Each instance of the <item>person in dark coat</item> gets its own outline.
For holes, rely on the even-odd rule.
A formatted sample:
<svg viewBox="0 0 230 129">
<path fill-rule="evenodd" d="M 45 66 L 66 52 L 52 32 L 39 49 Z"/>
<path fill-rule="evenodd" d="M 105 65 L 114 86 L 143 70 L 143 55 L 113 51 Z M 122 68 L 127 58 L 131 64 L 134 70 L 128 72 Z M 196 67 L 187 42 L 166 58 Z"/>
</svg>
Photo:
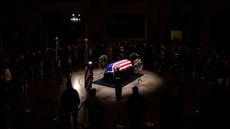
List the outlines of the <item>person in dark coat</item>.
<svg viewBox="0 0 230 129">
<path fill-rule="evenodd" d="M 71 77 L 70 77 L 67 79 L 66 88 L 63 92 L 60 99 L 61 99 L 61 104 L 62 112 L 61 110 L 62 116 L 62 123 L 63 129 L 70 129 L 71 127 L 71 115 L 73 119 L 73 125 L 75 129 L 77 129 L 78 125 L 77 127 L 78 108 L 78 107 L 80 103 L 80 98 L 77 90 L 74 89 L 71 82 Z"/>
<path fill-rule="evenodd" d="M 131 121 L 131 125 L 132 129 L 140 129 L 142 125 L 142 118 L 144 114 L 145 105 L 144 100 L 142 95 L 140 94 L 139 93 L 138 86 L 137 88 L 136 86 L 132 88 L 133 94 L 128 98 L 127 103 L 127 110 L 129 118 Z"/>
<path fill-rule="evenodd" d="M 89 129 L 101 129 L 103 128 L 102 124 L 104 115 L 105 115 L 105 108 L 103 103 L 96 95 L 96 90 L 97 89 L 93 88 L 88 92 L 87 100 L 86 98 L 84 105 L 88 115 L 89 121 Z"/>
</svg>

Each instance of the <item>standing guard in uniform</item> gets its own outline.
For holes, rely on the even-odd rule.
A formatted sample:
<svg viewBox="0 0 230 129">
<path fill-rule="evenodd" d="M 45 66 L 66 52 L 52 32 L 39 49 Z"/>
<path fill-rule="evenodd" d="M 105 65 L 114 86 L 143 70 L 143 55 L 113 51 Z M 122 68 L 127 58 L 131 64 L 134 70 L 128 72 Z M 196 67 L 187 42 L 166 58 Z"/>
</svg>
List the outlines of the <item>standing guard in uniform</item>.
<svg viewBox="0 0 230 129">
<path fill-rule="evenodd" d="M 77 90 L 74 89 L 71 82 L 71 77 L 70 75 L 67 79 L 66 88 L 62 93 L 61 97 L 61 101 L 62 111 L 61 110 L 62 118 L 62 128 L 65 129 L 71 129 L 71 116 L 73 119 L 73 123 L 74 129 L 77 129 L 78 127 L 77 123 L 78 111 L 78 107 L 80 103 L 80 98 Z"/>
<path fill-rule="evenodd" d="M 121 100 L 122 92 L 122 75 L 120 74 L 122 74 L 120 70 L 120 66 L 119 65 L 116 67 L 115 80 L 115 88 L 116 100 L 119 101 Z"/>
</svg>

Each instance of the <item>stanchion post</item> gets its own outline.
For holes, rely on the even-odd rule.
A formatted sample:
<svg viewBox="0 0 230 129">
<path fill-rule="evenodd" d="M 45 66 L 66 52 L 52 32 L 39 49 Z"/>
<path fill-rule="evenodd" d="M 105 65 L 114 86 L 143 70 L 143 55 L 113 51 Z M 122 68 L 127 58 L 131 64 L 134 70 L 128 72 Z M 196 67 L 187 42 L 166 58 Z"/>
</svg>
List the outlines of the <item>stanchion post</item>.
<svg viewBox="0 0 230 129">
<path fill-rule="evenodd" d="M 29 105 L 28 92 L 28 88 L 29 86 L 26 79 L 25 86 L 25 94 L 24 92 L 25 96 L 25 109 L 26 113 L 30 113 L 32 110 L 33 109 L 29 109 Z"/>
<path fill-rule="evenodd" d="M 43 59 L 40 63 L 40 77 L 42 80 L 44 75 L 43 70 L 43 66 L 44 64 Z"/>
<path fill-rule="evenodd" d="M 92 88 L 93 76 L 93 68 L 92 63 L 94 62 L 90 61 L 88 62 L 89 72 L 89 84 L 88 91 Z"/>
<path fill-rule="evenodd" d="M 85 88 L 87 92 L 92 88 L 93 74 L 93 72 L 92 61 L 89 61 L 87 67 L 86 66 L 85 79 Z"/>
<path fill-rule="evenodd" d="M 58 59 L 58 49 L 59 45 L 58 40 L 58 36 L 56 36 L 55 39 L 56 46 L 55 53 L 55 63 Z"/>
<path fill-rule="evenodd" d="M 33 65 L 30 67 L 31 71 L 31 80 L 33 83 L 34 79 L 34 66 Z"/>
<path fill-rule="evenodd" d="M 196 77 L 196 69 L 194 64 L 193 66 L 192 77 L 193 83 L 195 81 Z"/>
<path fill-rule="evenodd" d="M 88 65 L 88 60 L 89 62 L 88 57 L 88 40 L 89 39 L 85 38 L 85 49 L 84 58 L 84 62 L 86 66 L 85 67 L 89 66 Z"/>
<path fill-rule="evenodd" d="M 84 57 L 85 71 L 85 87 L 87 90 L 87 77 L 88 75 L 87 76 L 88 72 L 88 67 L 87 62 L 88 64 L 88 44 L 87 43 L 88 39 L 86 37 L 85 40 L 85 48 Z"/>
<path fill-rule="evenodd" d="M 181 80 L 185 79 L 184 78 L 184 66 L 182 62 L 181 71 Z"/>
<path fill-rule="evenodd" d="M 90 63 L 88 57 L 88 40 L 89 39 L 85 38 L 85 51 L 84 56 L 85 70 L 85 87 L 86 91 L 89 91 L 90 89 L 89 83 L 90 79 L 89 81 L 90 77 L 89 79 L 90 76 L 90 73 L 92 73 L 88 70 L 90 70 L 89 63 Z"/>
</svg>

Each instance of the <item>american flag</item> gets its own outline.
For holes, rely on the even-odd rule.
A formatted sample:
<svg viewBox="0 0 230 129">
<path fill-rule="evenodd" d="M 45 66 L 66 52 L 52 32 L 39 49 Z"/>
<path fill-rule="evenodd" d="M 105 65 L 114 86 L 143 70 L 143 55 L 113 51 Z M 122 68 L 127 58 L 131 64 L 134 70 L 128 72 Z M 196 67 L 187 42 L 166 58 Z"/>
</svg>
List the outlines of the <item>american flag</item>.
<svg viewBox="0 0 230 129">
<path fill-rule="evenodd" d="M 120 67 L 119 70 L 122 71 L 123 71 L 131 67 L 132 67 L 132 65 L 131 61 L 127 59 L 123 59 L 123 60 L 118 61 L 110 64 L 108 65 L 107 66 L 105 69 L 104 73 L 111 73 L 115 74 L 116 71 L 118 67 Z"/>
</svg>

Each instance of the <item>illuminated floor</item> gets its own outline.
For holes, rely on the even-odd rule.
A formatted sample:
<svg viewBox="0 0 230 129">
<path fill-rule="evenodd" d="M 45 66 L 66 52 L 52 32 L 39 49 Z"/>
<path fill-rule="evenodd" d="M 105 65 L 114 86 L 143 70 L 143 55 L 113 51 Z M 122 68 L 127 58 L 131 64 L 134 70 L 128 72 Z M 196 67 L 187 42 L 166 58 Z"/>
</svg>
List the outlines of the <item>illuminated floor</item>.
<svg viewBox="0 0 230 129">
<path fill-rule="evenodd" d="M 94 85 L 94 82 L 92 87 L 97 89 L 97 95 L 103 102 L 106 108 L 106 114 L 105 127 L 108 128 L 113 128 L 119 124 L 120 122 L 121 126 L 128 126 L 127 123 L 127 117 L 126 113 L 125 104 L 127 99 L 132 93 L 132 88 L 133 86 L 137 86 L 139 87 L 139 91 L 144 97 L 152 93 L 158 88 L 162 86 L 162 79 L 156 74 L 150 71 L 144 70 L 143 73 L 144 75 L 141 77 L 128 84 L 122 88 L 122 100 L 118 102 L 116 101 L 115 96 L 115 89 L 110 87 L 106 87 L 106 86 L 95 84 Z M 75 89 L 78 90 L 82 103 L 85 100 L 86 96 L 86 92 L 84 86 L 84 71 L 77 71 L 79 72 L 74 72 L 72 76 L 72 82 Z M 146 119 L 147 124 L 151 123 L 151 127 L 155 120 L 156 114 L 155 115 L 153 110 L 155 109 L 150 107 L 150 103 L 154 103 L 154 101 L 150 99 L 148 101 L 146 98 L 146 102 L 148 106 L 149 104 L 149 109 L 147 109 L 149 114 L 147 115 L 148 119 Z M 84 121 L 83 113 L 83 109 L 81 109 L 79 115 L 79 128 L 82 128 Z M 93 70 L 94 76 L 94 80 L 96 80 L 103 77 L 104 76 L 100 73 L 98 69 Z"/>
</svg>

